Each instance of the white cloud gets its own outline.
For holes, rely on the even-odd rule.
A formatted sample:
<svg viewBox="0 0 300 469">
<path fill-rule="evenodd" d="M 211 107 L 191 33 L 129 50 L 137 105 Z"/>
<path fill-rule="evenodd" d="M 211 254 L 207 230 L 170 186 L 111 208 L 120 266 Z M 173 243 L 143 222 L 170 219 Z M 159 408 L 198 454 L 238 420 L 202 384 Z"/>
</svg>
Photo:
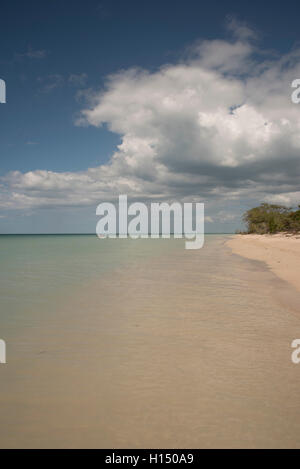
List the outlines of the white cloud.
<svg viewBox="0 0 300 469">
<path fill-rule="evenodd" d="M 2 178 L 2 197 L 1 206 L 8 208 L 30 208 L 48 206 L 69 206 L 92 205 L 125 193 L 134 198 L 205 200 L 209 204 L 230 201 L 270 200 L 275 197 L 285 203 L 292 193 L 296 204 L 298 198 L 300 158 L 300 108 L 291 103 L 291 82 L 300 75 L 300 48 L 281 57 L 262 58 L 253 41 L 254 35 L 248 28 L 233 21 L 231 25 L 235 38 L 230 41 L 203 41 L 195 45 L 189 58 L 176 64 L 165 65 L 155 72 L 139 69 L 126 70 L 109 77 L 104 91 L 89 93 L 89 106 L 83 110 L 76 124 L 100 127 L 105 123 L 110 130 L 121 135 L 121 142 L 108 164 L 78 172 L 55 173 L 50 171 L 12 172 Z"/>
<path fill-rule="evenodd" d="M 300 191 L 295 192 L 270 195 L 266 197 L 266 201 L 270 203 L 277 204 L 294 207 L 300 205 Z"/>
</svg>

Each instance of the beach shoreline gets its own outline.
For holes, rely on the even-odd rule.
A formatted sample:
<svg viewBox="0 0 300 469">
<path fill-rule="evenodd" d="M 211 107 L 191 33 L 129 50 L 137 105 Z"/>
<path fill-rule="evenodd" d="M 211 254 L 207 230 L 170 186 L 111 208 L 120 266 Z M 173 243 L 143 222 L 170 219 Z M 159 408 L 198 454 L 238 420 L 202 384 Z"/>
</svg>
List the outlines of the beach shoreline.
<svg viewBox="0 0 300 469">
<path fill-rule="evenodd" d="M 300 235 L 290 235 L 281 233 L 272 235 L 257 235 L 253 234 L 243 235 L 236 235 L 225 244 L 231 249 L 233 253 L 249 259 L 265 262 L 271 271 L 282 280 L 286 281 L 300 293 Z"/>
<path fill-rule="evenodd" d="M 2 269 L 1 312 L 1 336 L 7 343 L 7 365 L 0 367 L 1 390 L 0 429 L 0 448 L 134 448 L 292 448 L 300 448 L 300 374 L 291 359 L 292 349 L 290 345 L 300 331 L 299 294 L 295 291 L 295 307 L 289 306 L 294 289 L 277 278 L 261 263 L 235 255 L 225 245 L 231 235 L 207 235 L 203 249 L 193 251 L 184 249 L 184 240 L 129 240 L 98 240 L 91 237 L 72 237 L 72 243 L 66 237 L 1 239 L 2 266 L 11 265 L 10 269 Z M 288 302 L 279 299 L 276 294 L 288 296 Z M 31 267 L 22 270 L 21 262 Z"/>
</svg>

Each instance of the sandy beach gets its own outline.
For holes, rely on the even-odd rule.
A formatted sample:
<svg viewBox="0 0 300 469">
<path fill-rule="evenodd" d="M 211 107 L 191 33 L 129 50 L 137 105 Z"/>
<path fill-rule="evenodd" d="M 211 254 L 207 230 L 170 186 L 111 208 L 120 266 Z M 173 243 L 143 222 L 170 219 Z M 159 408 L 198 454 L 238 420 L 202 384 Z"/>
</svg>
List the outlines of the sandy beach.
<svg viewBox="0 0 300 469">
<path fill-rule="evenodd" d="M 7 364 L 0 367 L 0 448 L 296 448 L 300 448 L 300 368 L 291 361 L 291 342 L 300 335 L 299 294 L 295 289 L 295 309 L 276 299 L 278 295 L 293 296 L 294 289 L 279 279 L 262 263 L 234 255 L 226 245 L 231 235 L 206 235 L 203 250 L 184 250 L 184 240 L 100 240 L 92 236 L 44 236 L 2 237 L 0 245 L 0 260 L 3 267 L 0 274 L 1 337 L 7 342 Z"/>
<path fill-rule="evenodd" d="M 300 292 L 300 235 L 293 236 L 282 234 L 276 234 L 274 235 L 237 235 L 228 241 L 227 245 L 231 248 L 234 253 L 250 259 L 262 261 L 266 263 L 272 272 L 282 279 L 289 283 Z"/>
</svg>

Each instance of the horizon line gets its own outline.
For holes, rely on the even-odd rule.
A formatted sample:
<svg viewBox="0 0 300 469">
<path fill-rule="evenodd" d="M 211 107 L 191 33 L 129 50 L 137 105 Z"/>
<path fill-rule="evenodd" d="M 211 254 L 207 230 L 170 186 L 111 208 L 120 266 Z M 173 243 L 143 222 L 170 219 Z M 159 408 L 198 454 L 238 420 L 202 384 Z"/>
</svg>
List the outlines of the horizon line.
<svg viewBox="0 0 300 469">
<path fill-rule="evenodd" d="M 69 236 L 67 235 L 74 236 L 78 235 L 81 236 L 93 236 L 98 237 L 96 233 L 0 233 L 0 236 L 61 236 Z M 210 234 L 235 234 L 235 232 L 207 232 L 203 235 Z M 104 236 L 103 239 L 104 239 L 111 236 L 107 235 L 109 236 Z M 169 233 L 172 237 L 175 233 Z M 151 237 L 151 233 L 148 233 L 148 236 Z M 119 233 L 116 233 L 117 238 L 119 235 Z M 197 234 L 195 233 L 185 233 L 188 234 Z M 128 237 L 130 237 L 129 233 L 127 233 Z M 182 238 L 184 238 L 184 234 L 182 234 Z M 162 233 L 160 233 L 159 236 L 162 236 Z M 165 239 L 169 239 L 167 238 L 162 238 Z M 145 235 L 145 232 L 144 234 L 141 235 Z"/>
</svg>

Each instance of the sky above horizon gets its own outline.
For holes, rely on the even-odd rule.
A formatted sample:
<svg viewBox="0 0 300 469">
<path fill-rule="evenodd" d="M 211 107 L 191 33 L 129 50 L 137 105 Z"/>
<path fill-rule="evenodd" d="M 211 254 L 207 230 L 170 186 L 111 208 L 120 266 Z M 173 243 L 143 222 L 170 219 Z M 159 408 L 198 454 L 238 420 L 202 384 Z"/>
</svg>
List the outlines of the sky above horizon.
<svg viewBox="0 0 300 469">
<path fill-rule="evenodd" d="M 0 233 L 90 233 L 96 231 L 96 206 L 103 201 L 113 201 L 121 194 L 127 194 L 130 200 L 150 203 L 160 201 L 205 202 L 206 232 L 231 232 L 241 227 L 241 215 L 245 210 L 264 201 L 296 206 L 300 203 L 299 175 L 300 164 L 300 106 L 291 102 L 291 82 L 300 77 L 300 56 L 298 14 L 300 8 L 297 1 L 265 2 L 212 1 L 204 3 L 197 1 L 94 1 L 12 1 L 1 4 L 0 26 L 0 78 L 6 81 L 7 103 L 0 105 Z"/>
</svg>

